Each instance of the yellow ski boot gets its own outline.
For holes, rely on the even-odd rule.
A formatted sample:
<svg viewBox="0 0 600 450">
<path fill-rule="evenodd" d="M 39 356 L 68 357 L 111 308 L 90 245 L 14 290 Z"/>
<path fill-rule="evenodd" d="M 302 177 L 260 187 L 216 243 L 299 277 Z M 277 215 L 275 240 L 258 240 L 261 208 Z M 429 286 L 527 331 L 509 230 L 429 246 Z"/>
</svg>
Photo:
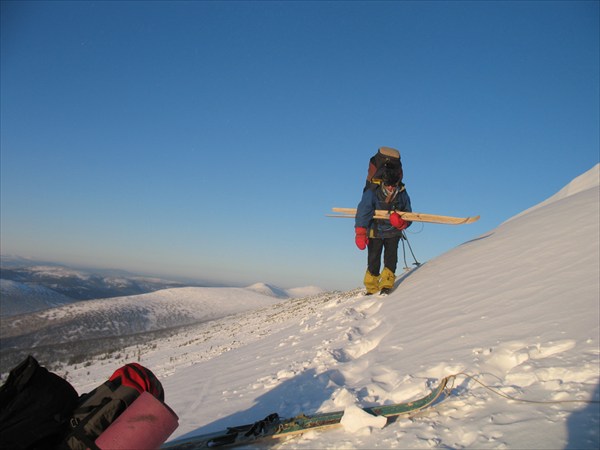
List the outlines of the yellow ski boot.
<svg viewBox="0 0 600 450">
<path fill-rule="evenodd" d="M 364 284 L 366 288 L 367 294 L 367 295 L 371 295 L 376 293 L 380 290 L 379 283 L 379 275 L 374 275 L 369 272 L 369 270 L 367 270 L 365 274 L 364 280 Z"/>
<path fill-rule="evenodd" d="M 385 295 L 389 294 L 392 290 L 394 286 L 395 280 L 395 275 L 389 268 L 385 268 L 382 272 L 379 284 L 380 294 Z"/>
</svg>

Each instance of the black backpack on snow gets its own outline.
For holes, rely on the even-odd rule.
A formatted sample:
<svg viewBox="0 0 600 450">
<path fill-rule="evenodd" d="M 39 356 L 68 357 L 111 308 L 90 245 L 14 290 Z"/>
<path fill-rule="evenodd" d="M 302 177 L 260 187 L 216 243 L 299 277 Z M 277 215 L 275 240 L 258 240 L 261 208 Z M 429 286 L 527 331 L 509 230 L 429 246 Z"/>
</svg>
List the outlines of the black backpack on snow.
<svg viewBox="0 0 600 450">
<path fill-rule="evenodd" d="M 403 170 L 399 151 L 389 147 L 380 147 L 375 155 L 370 158 L 366 184 L 363 192 L 368 189 L 375 188 L 384 181 L 394 185 L 401 185 L 403 177 Z"/>
<path fill-rule="evenodd" d="M 69 420 L 78 400 L 78 394 L 68 381 L 40 366 L 36 359 L 31 355 L 10 371 L 7 381 L 0 388 L 0 450 L 37 449 L 50 449 L 58 445 L 64 437 L 68 429 Z"/>
</svg>

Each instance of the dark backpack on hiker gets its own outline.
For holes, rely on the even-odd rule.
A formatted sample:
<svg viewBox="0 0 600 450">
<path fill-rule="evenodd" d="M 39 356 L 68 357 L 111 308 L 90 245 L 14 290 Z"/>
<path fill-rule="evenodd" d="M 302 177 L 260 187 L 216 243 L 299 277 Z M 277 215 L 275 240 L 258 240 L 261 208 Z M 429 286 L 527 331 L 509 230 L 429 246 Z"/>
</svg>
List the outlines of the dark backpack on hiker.
<svg viewBox="0 0 600 450">
<path fill-rule="evenodd" d="M 401 185 L 403 177 L 403 170 L 399 151 L 389 147 L 380 147 L 375 155 L 370 158 L 368 173 L 364 190 L 375 188 L 383 182 L 388 182 L 395 185 Z"/>
<path fill-rule="evenodd" d="M 68 431 L 69 420 L 77 404 L 78 394 L 71 384 L 57 375 L 40 366 L 34 357 L 28 356 L 25 360 L 11 370 L 5 384 L 0 387 L 0 449 L 5 450 L 30 449 L 49 449 L 58 445 Z"/>
<path fill-rule="evenodd" d="M 71 431 L 65 440 L 63 448 L 74 450 L 98 449 L 95 442 L 99 435 L 130 405 L 139 397 L 141 393 L 147 391 L 162 402 L 164 398 L 164 393 L 161 383 L 150 370 L 136 363 L 130 363 L 116 370 L 110 379 L 89 393 L 81 396 L 71 418 Z"/>
</svg>

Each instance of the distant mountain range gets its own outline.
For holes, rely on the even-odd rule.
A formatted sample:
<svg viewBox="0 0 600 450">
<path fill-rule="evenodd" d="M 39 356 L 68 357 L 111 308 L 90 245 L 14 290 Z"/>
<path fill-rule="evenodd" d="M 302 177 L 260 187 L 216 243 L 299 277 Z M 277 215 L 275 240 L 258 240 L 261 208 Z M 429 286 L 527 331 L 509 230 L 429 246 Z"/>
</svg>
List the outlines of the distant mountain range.
<svg viewBox="0 0 600 450">
<path fill-rule="evenodd" d="M 85 300 L 94 300 L 139 295 L 166 289 L 186 287 L 215 287 L 209 283 L 185 283 L 154 277 L 145 277 L 119 270 L 85 269 L 74 268 L 50 262 L 36 261 L 16 256 L 0 255 L 0 316 L 11 316 L 39 311 Z M 324 292 L 322 288 L 313 286 L 285 289 L 265 283 L 255 283 L 245 289 L 271 297 L 282 299 L 303 297 Z"/>
<path fill-rule="evenodd" d="M 131 295 L 137 295 L 152 292 L 163 289 L 187 286 L 182 283 L 157 278 L 143 277 L 120 271 L 95 271 L 76 269 L 61 265 L 27 260 L 22 258 L 2 256 L 0 264 L 0 316 L 23 314 L 55 307 L 82 300 L 109 298 Z"/>
</svg>

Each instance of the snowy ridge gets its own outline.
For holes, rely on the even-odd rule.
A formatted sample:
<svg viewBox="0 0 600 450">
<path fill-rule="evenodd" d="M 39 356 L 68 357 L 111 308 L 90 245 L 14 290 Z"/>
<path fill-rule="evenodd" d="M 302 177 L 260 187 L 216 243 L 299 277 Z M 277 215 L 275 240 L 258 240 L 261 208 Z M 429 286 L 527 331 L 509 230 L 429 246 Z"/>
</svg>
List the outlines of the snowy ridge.
<svg viewBox="0 0 600 450">
<path fill-rule="evenodd" d="M 507 395 L 541 401 L 600 400 L 600 298 L 599 185 L 597 177 L 588 176 L 573 183 L 568 196 L 532 209 L 398 278 L 396 290 L 386 298 L 364 297 L 361 289 L 278 302 L 218 320 L 191 326 L 168 338 L 127 350 L 158 375 L 165 387 L 166 401 L 180 416 L 180 426 L 171 439 L 211 432 L 235 425 L 253 422 L 275 412 L 285 417 L 322 411 L 345 410 L 352 416 L 353 407 L 409 401 L 423 396 L 443 377 L 465 371 Z M 447 398 L 413 418 L 403 417 L 381 429 L 367 422 L 325 432 L 311 432 L 271 445 L 278 449 L 351 448 L 583 448 L 598 449 L 600 442 L 600 412 L 598 404 L 574 403 L 534 404 L 509 401 L 460 376 Z M 63 371 L 79 392 L 86 392 L 103 381 L 128 358 L 122 355 L 91 362 L 86 366 L 67 366 Z"/>
<path fill-rule="evenodd" d="M 91 275 L 82 271 L 59 266 L 41 265 L 30 267 L 30 270 L 40 277 L 70 278 L 78 278 L 82 280 L 88 280 Z"/>
<path fill-rule="evenodd" d="M 600 163 L 597 164 L 591 169 L 577 177 L 574 180 L 548 199 L 518 214 L 509 220 L 511 220 L 526 214 L 550 204 L 589 189 L 593 189 L 600 184 Z"/>
<path fill-rule="evenodd" d="M 264 283 L 256 283 L 246 288 L 246 289 L 269 296 L 280 298 L 299 298 L 324 293 L 325 291 L 321 288 L 315 286 L 311 286 L 287 289 L 278 288 L 278 287 Z"/>
<path fill-rule="evenodd" d="M 283 289 L 264 283 L 256 283 L 252 285 L 245 288 L 250 291 L 251 291 L 265 295 L 278 298 L 290 298 L 289 294 Z"/>
<path fill-rule="evenodd" d="M 275 303 L 281 300 L 239 288 L 196 288 L 191 287 L 167 289 L 146 294 L 108 299 L 83 301 L 26 315 L 1 318 L 0 336 L 3 341 L 3 347 L 31 347 L 42 344 L 46 345 L 112 336 L 119 336 L 170 328 L 193 323 L 217 319 L 229 315 Z"/>
</svg>

